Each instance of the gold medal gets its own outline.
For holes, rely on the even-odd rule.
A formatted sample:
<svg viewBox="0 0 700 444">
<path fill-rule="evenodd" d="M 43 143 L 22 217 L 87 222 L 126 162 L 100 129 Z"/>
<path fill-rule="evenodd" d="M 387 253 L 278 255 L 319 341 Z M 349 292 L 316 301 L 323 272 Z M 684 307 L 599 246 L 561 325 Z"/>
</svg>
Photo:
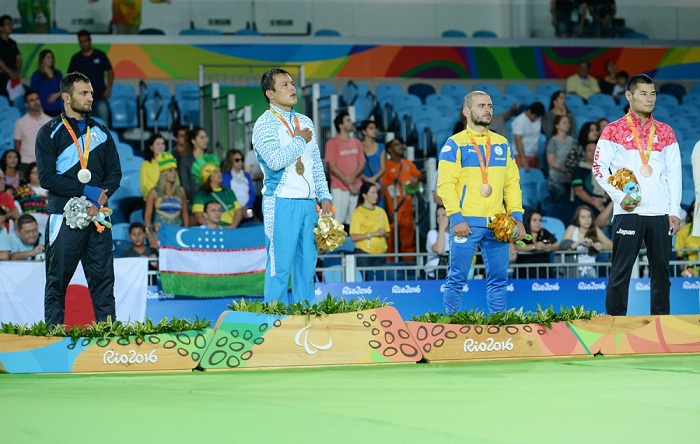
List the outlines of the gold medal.
<svg viewBox="0 0 700 444">
<path fill-rule="evenodd" d="M 305 171 L 305 167 L 303 163 L 302 163 L 300 159 L 299 158 L 296 162 L 295 167 L 296 173 L 299 175 L 303 175 Z"/>
<path fill-rule="evenodd" d="M 486 183 L 487 184 L 482 184 L 480 188 L 480 193 L 482 196 L 487 198 L 491 196 L 492 192 L 493 191 L 491 186 L 490 185 Z"/>
<path fill-rule="evenodd" d="M 652 175 L 653 171 L 652 167 L 650 165 L 646 164 L 645 164 L 641 166 L 640 171 L 641 175 L 645 177 L 649 177 Z"/>
</svg>

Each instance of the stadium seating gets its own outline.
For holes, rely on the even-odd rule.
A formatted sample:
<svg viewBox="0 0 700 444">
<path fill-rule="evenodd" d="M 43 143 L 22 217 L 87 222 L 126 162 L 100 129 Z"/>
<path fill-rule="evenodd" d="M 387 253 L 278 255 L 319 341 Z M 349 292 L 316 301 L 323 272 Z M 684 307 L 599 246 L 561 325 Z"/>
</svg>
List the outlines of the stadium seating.
<svg viewBox="0 0 700 444">
<path fill-rule="evenodd" d="M 198 84 L 193 82 L 183 82 L 174 86 L 174 98 L 175 106 L 178 112 L 178 120 L 180 124 L 186 126 L 193 125 L 198 126 L 200 123 L 200 102 L 199 97 L 200 93 Z"/>
<path fill-rule="evenodd" d="M 3 110 L 0 110 L 0 153 L 14 148 L 14 123 L 21 117 L 20 112 L 17 108 L 9 106 Z"/>
<path fill-rule="evenodd" d="M 504 93 L 510 95 L 515 96 L 519 98 L 523 96 L 528 96 L 534 93 L 530 85 L 518 82 L 512 82 L 507 84 L 504 89 Z M 521 100 L 522 103 L 526 103 L 525 101 Z"/>
<path fill-rule="evenodd" d="M 676 97 L 679 103 L 683 101 L 683 97 L 684 97 L 686 93 L 686 89 L 683 85 L 678 83 L 671 82 L 667 83 L 661 85 L 658 90 L 659 93 L 668 94 L 672 95 Z"/>
<path fill-rule="evenodd" d="M 556 92 L 565 90 L 563 86 L 559 84 L 551 82 L 544 82 L 537 85 L 535 91 L 538 94 L 542 94 L 551 98 L 552 95 Z M 549 100 L 544 104 L 547 109 L 549 105 Z"/>
<path fill-rule="evenodd" d="M 461 105 L 457 105 L 453 97 L 447 95 L 441 94 L 434 94 L 427 97 L 426 100 L 426 105 L 432 106 L 436 108 L 443 114 L 446 116 L 453 115 L 458 115 L 461 111 Z"/>
<path fill-rule="evenodd" d="M 320 29 L 314 32 L 315 37 L 316 36 L 327 36 L 325 37 L 332 36 L 341 36 L 340 32 L 336 30 L 332 29 Z"/>
<path fill-rule="evenodd" d="M 426 103 L 426 98 L 431 95 L 436 93 L 435 88 L 431 84 L 421 83 L 410 84 L 407 92 L 414 95 L 419 97 L 424 104 Z"/>
<path fill-rule="evenodd" d="M 349 81 L 343 89 L 343 101 L 348 106 L 354 106 L 355 110 L 355 121 L 359 123 L 369 118 L 376 105 L 376 100 L 369 86 L 360 82 Z"/>
<path fill-rule="evenodd" d="M 460 109 L 465 96 L 469 93 L 469 89 L 464 85 L 460 83 L 445 83 L 441 88 L 441 94 L 449 96 L 456 100 L 460 105 Z"/>
<path fill-rule="evenodd" d="M 559 243 L 562 239 L 566 230 L 566 226 L 564 222 L 556 217 L 548 216 L 542 216 L 542 228 L 552 233 L 556 238 Z"/>
<path fill-rule="evenodd" d="M 108 102 L 110 108 L 112 120 L 112 129 L 123 130 L 138 127 L 138 101 L 135 88 L 131 84 L 120 82 L 114 82 Z"/>
<path fill-rule="evenodd" d="M 153 82 L 149 83 L 141 82 L 140 87 L 140 98 L 144 115 L 144 127 L 156 131 L 164 131 L 169 130 L 171 125 L 172 95 L 169 86 L 161 83 Z"/>
<path fill-rule="evenodd" d="M 662 93 L 658 93 L 656 96 L 656 104 L 665 106 L 672 109 L 679 105 L 679 101 L 675 95 Z"/>
<path fill-rule="evenodd" d="M 523 206 L 526 210 L 531 209 L 540 209 L 541 202 L 547 197 L 542 194 L 542 190 L 538 184 L 543 183 L 546 185 L 546 180 L 541 170 L 533 168 L 526 170 L 523 168 L 519 168 L 521 185 Z"/>
<path fill-rule="evenodd" d="M 493 97 L 495 95 L 500 95 L 501 93 L 499 87 L 492 83 L 486 82 L 482 82 L 473 84 L 472 91 L 482 91 Z"/>
<path fill-rule="evenodd" d="M 466 38 L 467 36 L 468 35 L 464 32 L 459 30 L 449 29 L 451 30 L 446 30 L 442 32 L 441 36 L 445 38 Z"/>
</svg>

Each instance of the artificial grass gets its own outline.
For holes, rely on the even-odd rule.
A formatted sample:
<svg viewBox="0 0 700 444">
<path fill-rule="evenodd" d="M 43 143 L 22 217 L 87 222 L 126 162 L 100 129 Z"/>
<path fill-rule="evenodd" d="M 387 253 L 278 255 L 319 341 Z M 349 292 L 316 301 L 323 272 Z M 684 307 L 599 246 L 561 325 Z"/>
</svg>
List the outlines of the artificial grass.
<svg viewBox="0 0 700 444">
<path fill-rule="evenodd" d="M 0 417 L 0 441 L 9 443 L 38 442 L 99 442 L 372 443 L 526 443 L 597 442 L 674 443 L 697 442 L 696 418 L 700 417 L 700 355 L 600 357 L 586 359 L 310 368 L 306 369 L 170 374 L 29 375 L 0 375 L 0 397 L 3 407 Z"/>
</svg>

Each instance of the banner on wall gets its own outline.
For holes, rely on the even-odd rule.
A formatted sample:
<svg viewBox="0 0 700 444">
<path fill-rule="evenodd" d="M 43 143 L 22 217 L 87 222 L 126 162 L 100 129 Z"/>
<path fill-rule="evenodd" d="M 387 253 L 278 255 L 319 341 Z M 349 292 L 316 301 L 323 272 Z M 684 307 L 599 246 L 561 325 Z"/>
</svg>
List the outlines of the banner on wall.
<svg viewBox="0 0 700 444">
<path fill-rule="evenodd" d="M 164 292 L 183 296 L 204 297 L 252 296 L 263 294 L 265 268 L 267 259 L 264 230 L 261 226 L 214 230 L 203 228 L 188 228 L 164 226 L 160 230 L 161 242 L 159 261 L 162 287 Z"/>
<path fill-rule="evenodd" d="M 539 307 L 546 308 L 551 306 L 557 311 L 562 307 L 582 306 L 588 310 L 593 310 L 599 313 L 605 313 L 605 302 L 608 278 L 582 278 L 580 279 L 513 279 L 508 281 L 507 288 L 508 308 L 518 309 L 522 306 L 525 311 L 535 311 Z M 400 313 L 405 320 L 430 312 L 443 312 L 443 299 L 444 281 L 427 281 L 391 281 L 323 283 L 316 283 L 315 295 L 317 301 L 328 296 L 355 299 L 362 296 L 366 299 L 379 299 L 390 302 Z M 671 314 L 700 314 L 700 278 L 671 278 Z M 628 315 L 646 315 L 650 314 L 649 277 L 631 280 L 629 294 Z M 486 280 L 468 280 L 462 291 L 462 307 L 466 310 L 473 308 L 488 311 L 486 299 Z"/>
<path fill-rule="evenodd" d="M 0 322 L 30 325 L 44 320 L 45 263 L 34 261 L 12 261 L 0 263 Z M 144 258 L 126 258 L 114 260 L 115 276 L 114 292 L 116 301 L 116 313 L 117 319 L 124 322 L 145 320 L 146 313 L 148 260 Z M 65 324 L 72 325 L 90 323 L 94 318 L 87 282 L 80 263 L 67 289 Z"/>
</svg>

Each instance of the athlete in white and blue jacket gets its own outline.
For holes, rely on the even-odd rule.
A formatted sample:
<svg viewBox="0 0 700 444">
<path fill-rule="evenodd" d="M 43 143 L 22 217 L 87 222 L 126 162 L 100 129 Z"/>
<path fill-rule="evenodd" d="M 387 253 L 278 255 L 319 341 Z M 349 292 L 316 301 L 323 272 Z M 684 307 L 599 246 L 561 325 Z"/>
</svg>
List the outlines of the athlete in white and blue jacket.
<svg viewBox="0 0 700 444">
<path fill-rule="evenodd" d="M 319 200 L 324 214 L 329 214 L 332 206 L 319 149 L 313 130 L 313 122 L 306 116 L 295 112 L 293 108 L 297 102 L 296 90 L 290 74 L 282 69 L 272 69 L 262 76 L 261 89 L 271 107 L 256 121 L 253 132 L 253 146 L 264 174 L 263 201 L 264 224 L 268 256 L 266 269 L 264 295 L 265 301 L 279 300 L 288 303 L 287 291 L 290 275 L 292 276 L 292 297 L 294 301 L 314 298 L 313 280 L 317 261 L 317 250 L 313 230 L 319 218 L 316 207 Z"/>
</svg>

